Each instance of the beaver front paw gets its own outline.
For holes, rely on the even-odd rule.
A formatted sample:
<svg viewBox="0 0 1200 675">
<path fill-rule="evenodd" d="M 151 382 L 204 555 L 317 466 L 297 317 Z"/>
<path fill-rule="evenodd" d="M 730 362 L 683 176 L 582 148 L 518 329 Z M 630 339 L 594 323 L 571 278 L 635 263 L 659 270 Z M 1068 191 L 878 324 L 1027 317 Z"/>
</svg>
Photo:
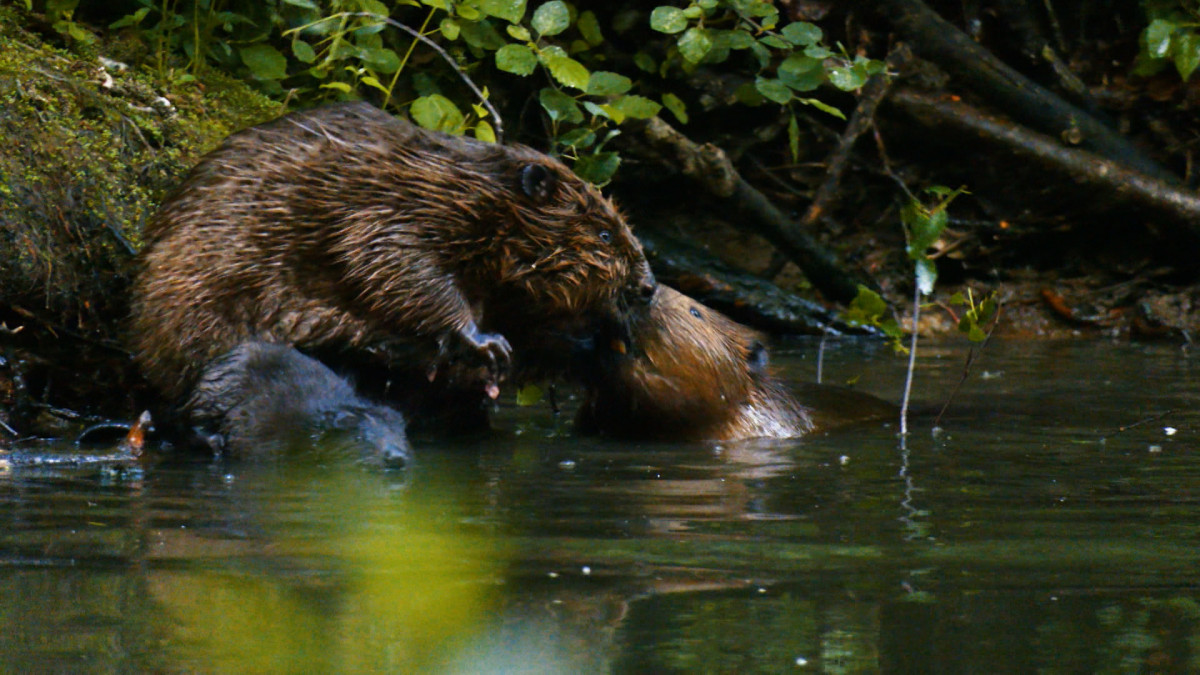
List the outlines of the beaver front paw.
<svg viewBox="0 0 1200 675">
<path fill-rule="evenodd" d="M 442 369 L 448 370 L 452 380 L 481 382 L 489 398 L 496 399 L 499 394 L 499 382 L 505 378 L 511 366 L 512 348 L 504 336 L 497 333 L 483 333 L 474 322 L 439 341 L 439 353 L 437 361 L 431 365 L 427 373 L 430 381 L 434 380 Z M 478 363 L 479 356 L 483 356 L 483 364 Z"/>
</svg>

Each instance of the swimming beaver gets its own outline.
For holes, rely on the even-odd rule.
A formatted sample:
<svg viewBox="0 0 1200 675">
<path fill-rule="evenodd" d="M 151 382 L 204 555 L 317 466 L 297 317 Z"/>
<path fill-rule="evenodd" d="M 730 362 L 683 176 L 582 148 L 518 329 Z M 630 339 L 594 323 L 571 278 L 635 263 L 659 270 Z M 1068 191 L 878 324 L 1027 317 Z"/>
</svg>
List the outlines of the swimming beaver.
<svg viewBox="0 0 1200 675">
<path fill-rule="evenodd" d="M 598 432 L 613 436 L 689 440 L 727 440 L 758 437 L 790 437 L 804 434 L 812 428 L 811 411 L 797 401 L 768 371 L 768 354 L 761 335 L 661 284 L 647 308 L 633 314 L 631 324 L 632 338 L 628 342 L 603 332 L 595 344 L 600 360 L 584 371 L 589 387 L 576 424 L 583 433 Z"/>
<path fill-rule="evenodd" d="M 320 362 L 286 345 L 248 341 L 212 361 L 203 371 L 185 407 L 201 441 L 216 451 L 223 451 L 240 458 L 261 458 L 299 451 L 316 451 L 328 455 L 346 454 L 362 456 L 366 461 L 392 466 L 407 465 L 411 455 L 402 414 L 360 398 L 351 384 Z"/>
<path fill-rule="evenodd" d="M 846 424 L 891 416 L 897 408 L 872 396 L 836 387 L 807 384 L 794 389 L 770 375 L 767 352 L 762 336 L 666 286 L 659 286 L 649 306 L 632 314 L 630 341 L 601 330 L 594 346 L 596 360 L 582 372 L 589 387 L 576 421 L 579 431 L 620 437 L 683 440 L 734 440 L 760 437 L 787 438 Z"/>
<path fill-rule="evenodd" d="M 201 162 L 148 223 L 141 270 L 133 291 L 132 334 L 137 360 L 152 383 L 178 401 L 206 363 L 244 340 L 290 343 L 306 351 L 331 348 L 379 354 L 382 361 L 409 360 L 415 342 L 431 371 L 457 353 L 501 371 L 512 356 L 505 329 L 581 315 L 618 316 L 635 300 L 652 295 L 655 283 L 638 242 L 612 203 L 556 160 L 526 147 L 496 145 L 421 129 L 364 103 L 347 103 L 296 113 L 233 135 Z"/>
</svg>

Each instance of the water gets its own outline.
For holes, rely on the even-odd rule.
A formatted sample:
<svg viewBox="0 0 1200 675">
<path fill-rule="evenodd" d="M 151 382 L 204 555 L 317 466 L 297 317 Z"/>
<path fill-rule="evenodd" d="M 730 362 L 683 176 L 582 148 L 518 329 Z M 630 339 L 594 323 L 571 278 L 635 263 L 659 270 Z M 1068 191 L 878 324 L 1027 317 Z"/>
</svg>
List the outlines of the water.
<svg viewBox="0 0 1200 675">
<path fill-rule="evenodd" d="M 915 389 L 920 410 L 902 447 L 893 424 L 873 424 L 792 441 L 709 444 L 628 444 L 577 438 L 543 408 L 501 410 L 496 438 L 446 446 L 416 438 L 417 465 L 405 473 L 294 460 L 264 465 L 169 459 L 140 466 L 15 466 L 0 475 L 0 672 L 598 672 L 1065 673 L 1200 672 L 1200 384 L 1200 356 L 1179 346 L 1090 343 L 992 343 L 948 412 L 940 436 L 928 432 L 933 415 L 962 372 L 963 344 L 923 347 Z M 896 400 L 905 363 L 877 344 L 832 343 L 825 364 L 826 378 Z M 775 357 L 791 377 L 813 374 L 813 343 L 801 343 Z"/>
</svg>

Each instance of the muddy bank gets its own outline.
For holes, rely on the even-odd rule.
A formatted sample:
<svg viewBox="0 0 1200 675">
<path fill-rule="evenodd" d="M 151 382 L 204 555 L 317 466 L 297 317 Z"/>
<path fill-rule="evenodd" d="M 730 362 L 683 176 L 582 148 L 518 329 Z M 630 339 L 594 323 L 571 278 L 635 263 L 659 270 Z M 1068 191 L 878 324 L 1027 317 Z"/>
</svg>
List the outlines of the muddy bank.
<svg viewBox="0 0 1200 675">
<path fill-rule="evenodd" d="M 144 222 L 163 196 L 196 161 L 231 131 L 279 115 L 283 108 L 231 78 L 210 71 L 195 79 L 173 76 L 164 80 L 146 64 L 152 54 L 143 43 L 115 36 L 68 49 L 54 31 L 43 31 L 12 7 L 0 7 L 0 206 L 0 422 L 26 433 L 44 434 L 76 423 L 70 410 L 125 417 L 135 414 L 140 387 L 129 366 L 121 335 L 126 313 L 126 290 Z M 13 434 L 0 427 L 0 439 Z"/>
</svg>

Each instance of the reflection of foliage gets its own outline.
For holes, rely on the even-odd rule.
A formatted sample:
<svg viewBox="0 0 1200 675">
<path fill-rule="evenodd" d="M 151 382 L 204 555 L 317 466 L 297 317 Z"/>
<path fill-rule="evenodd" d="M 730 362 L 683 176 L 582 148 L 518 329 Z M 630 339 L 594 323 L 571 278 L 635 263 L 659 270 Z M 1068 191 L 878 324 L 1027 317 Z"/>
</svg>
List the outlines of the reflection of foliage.
<svg viewBox="0 0 1200 675">
<path fill-rule="evenodd" d="M 445 503 L 428 504 L 396 490 L 385 477 L 363 473 L 320 470 L 310 472 L 289 471 L 286 477 L 255 475 L 265 484 L 255 492 L 270 504 L 281 525 L 269 543 L 270 555 L 258 561 L 233 559 L 216 568 L 164 575 L 154 582 L 155 597 L 172 616 L 184 670 L 203 672 L 427 672 L 436 664 L 456 656 L 490 607 L 489 592 L 482 580 L 494 572 L 495 551 L 491 541 L 446 525 Z M 304 574 L 287 574 L 292 559 Z"/>
<path fill-rule="evenodd" d="M 715 595 L 702 599 L 695 594 L 658 597 L 636 605 L 623 630 L 631 636 L 626 639 L 625 663 L 614 669 L 644 672 L 784 672 L 801 667 L 816 667 L 820 672 L 839 673 L 869 672 L 877 668 L 877 651 L 873 642 L 876 630 L 872 617 L 858 615 L 848 606 L 835 609 L 834 615 L 824 614 L 816 602 L 787 593 L 777 595 Z M 823 630 L 819 621 L 827 623 Z"/>
<path fill-rule="evenodd" d="M 1148 672 L 1200 672 L 1200 604 L 1191 596 L 1178 596 L 1173 598 L 1146 598 L 1107 605 L 1096 612 L 1090 640 L 1074 615 L 1039 626 L 1039 662 L 1043 672 L 1091 672 L 1105 674 Z M 1068 608 L 1075 604 L 1066 602 Z"/>
</svg>

